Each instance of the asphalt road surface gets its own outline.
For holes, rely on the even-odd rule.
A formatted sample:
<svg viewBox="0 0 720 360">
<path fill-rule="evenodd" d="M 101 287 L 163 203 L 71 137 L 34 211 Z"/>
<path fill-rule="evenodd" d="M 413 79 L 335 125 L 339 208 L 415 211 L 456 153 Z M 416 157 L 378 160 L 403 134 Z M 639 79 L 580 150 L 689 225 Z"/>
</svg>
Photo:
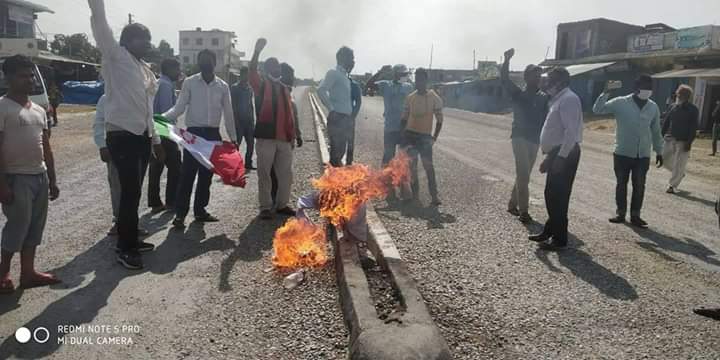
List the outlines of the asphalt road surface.
<svg viewBox="0 0 720 360">
<path fill-rule="evenodd" d="M 156 250 L 145 257 L 145 270 L 137 272 L 127 271 L 115 262 L 114 239 L 105 235 L 110 226 L 111 214 L 105 171 L 91 137 L 92 113 L 63 116 L 51 139 L 56 152 L 61 198 L 51 205 L 44 244 L 38 251 L 37 267 L 55 272 L 65 283 L 61 286 L 20 291 L 0 297 L 0 358 L 117 359 L 342 359 L 346 354 L 347 336 L 338 303 L 338 296 L 331 264 L 326 270 L 310 273 L 306 283 L 289 292 L 282 287 L 282 277 L 269 272 L 272 236 L 283 220 L 263 222 L 257 220 L 257 179 L 255 173 L 250 174 L 247 189 L 233 188 L 214 181 L 209 211 L 220 218 L 222 222 L 204 225 L 192 224 L 184 231 L 169 229 L 173 214 L 149 215 L 143 198 L 141 223 L 153 234 L 146 240 L 158 246 Z M 309 180 L 321 172 L 310 107 L 302 88 L 296 90 L 306 145 L 295 152 L 295 181 L 292 198 L 302 195 L 310 188 Z M 47 327 L 51 335 L 49 342 L 18 344 L 13 334 L 22 325 L 32 330 Z M 65 344 L 58 344 L 58 326 L 75 326 L 82 331 L 65 336 Z M 17 256 L 12 270 L 16 283 L 19 269 Z"/>
<path fill-rule="evenodd" d="M 681 185 L 686 192 L 673 196 L 664 192 L 669 172 L 657 169 L 650 170 L 643 216 L 651 225 L 646 231 L 607 222 L 614 213 L 614 175 L 612 169 L 612 135 L 586 131 L 581 161 L 571 203 L 570 219 L 571 247 L 559 253 L 546 253 L 527 240 L 527 233 L 541 229 L 537 223 L 527 227 L 505 212 L 514 176 L 514 165 L 510 143 L 510 118 L 446 109 L 444 129 L 433 151 L 443 206 L 436 210 L 426 206 L 429 202 L 421 164 L 420 168 L 424 207 L 377 203 L 378 212 L 407 262 L 433 315 L 458 359 L 531 358 L 606 358 L 610 359 L 665 358 L 719 359 L 720 355 L 720 327 L 717 322 L 693 315 L 691 308 L 701 305 L 720 304 L 720 230 L 711 206 L 719 186 L 718 179 L 699 179 L 689 175 Z M 382 100 L 366 97 L 357 122 L 356 161 L 379 166 L 382 154 Z M 543 198 L 544 177 L 535 171 L 531 186 L 531 213 L 540 224 L 546 220 Z"/>
</svg>

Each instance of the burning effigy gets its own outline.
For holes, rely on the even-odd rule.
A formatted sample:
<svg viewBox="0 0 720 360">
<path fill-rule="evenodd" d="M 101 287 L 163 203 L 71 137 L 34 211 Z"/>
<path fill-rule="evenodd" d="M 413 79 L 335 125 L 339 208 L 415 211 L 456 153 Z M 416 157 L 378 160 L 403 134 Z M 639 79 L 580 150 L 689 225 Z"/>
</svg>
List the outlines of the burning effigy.
<svg viewBox="0 0 720 360">
<path fill-rule="evenodd" d="M 277 231 L 273 240 L 274 254 L 272 260 L 273 266 L 277 269 L 284 271 L 306 268 L 316 268 L 324 266 L 328 261 L 326 235 L 323 227 L 314 224 L 305 214 L 306 209 L 314 208 L 320 210 L 320 216 L 328 220 L 330 224 L 341 228 L 356 239 L 364 241 L 366 224 L 364 207 L 366 203 L 373 199 L 384 199 L 394 188 L 407 185 L 410 180 L 409 156 L 401 151 L 383 170 L 374 170 L 363 164 L 340 167 L 327 166 L 322 176 L 312 182 L 316 191 L 299 199 L 297 217 L 290 219 Z"/>
</svg>

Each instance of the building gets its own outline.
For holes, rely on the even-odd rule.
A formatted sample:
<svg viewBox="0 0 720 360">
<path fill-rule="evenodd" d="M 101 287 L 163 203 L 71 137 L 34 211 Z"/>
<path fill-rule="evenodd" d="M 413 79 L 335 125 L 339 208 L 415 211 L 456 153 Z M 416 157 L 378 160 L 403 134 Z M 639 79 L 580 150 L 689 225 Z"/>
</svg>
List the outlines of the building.
<svg viewBox="0 0 720 360">
<path fill-rule="evenodd" d="M 494 78 L 470 80 L 468 81 L 443 83 L 433 87 L 443 99 L 445 106 L 474 112 L 497 113 L 508 112 L 511 106 L 510 98 L 505 95 L 500 79 L 497 77 Z M 510 72 L 510 80 L 520 87 L 524 87 L 524 83 L 523 72 Z"/>
<path fill-rule="evenodd" d="M 571 86 L 581 99 L 585 110 L 589 112 L 594 101 L 602 91 L 606 82 L 610 80 L 620 80 L 623 84 L 621 93 L 632 93 L 634 79 L 641 73 L 653 74 L 655 79 L 653 98 L 663 110 L 667 108 L 669 97 L 680 84 L 687 84 L 695 89 L 694 103 L 701 109 L 701 128 L 708 129 L 711 124 L 709 117 L 714 102 L 720 99 L 720 27 L 711 25 L 680 29 L 676 29 L 664 24 L 652 24 L 644 26 L 625 24 L 604 19 L 596 19 L 560 25 L 558 27 L 556 58 L 543 61 L 542 66 L 566 66 L 572 77 Z"/>
<path fill-rule="evenodd" d="M 477 79 L 478 75 L 477 70 L 467 70 L 445 69 L 427 69 L 429 83 L 434 84 L 438 83 L 459 82 L 467 80 L 472 80 Z"/>
<path fill-rule="evenodd" d="M 218 76 L 229 82 L 231 82 L 242 66 L 247 65 L 247 61 L 241 60 L 246 54 L 235 49 L 235 40 L 236 36 L 234 32 L 225 31 L 217 29 L 207 30 L 198 27 L 194 30 L 179 32 L 179 55 L 181 64 L 184 69 L 189 72 L 194 72 L 197 64 L 197 57 L 200 52 L 206 49 L 213 51 L 217 57 L 217 64 L 215 72 Z"/>
</svg>

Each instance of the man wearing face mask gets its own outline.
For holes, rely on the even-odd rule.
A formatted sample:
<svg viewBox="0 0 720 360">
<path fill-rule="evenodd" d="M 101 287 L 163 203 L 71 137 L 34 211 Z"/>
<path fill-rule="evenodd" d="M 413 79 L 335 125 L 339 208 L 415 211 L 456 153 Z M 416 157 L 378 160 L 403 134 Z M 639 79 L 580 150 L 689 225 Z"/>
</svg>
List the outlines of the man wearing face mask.
<svg viewBox="0 0 720 360">
<path fill-rule="evenodd" d="M 257 161 L 257 168 L 260 211 L 259 217 L 264 220 L 269 220 L 273 218 L 273 207 L 278 214 L 289 216 L 295 216 L 295 211 L 288 206 L 293 177 L 292 170 L 292 145 L 296 138 L 295 124 L 292 107 L 292 101 L 289 89 L 281 82 L 282 76 L 282 70 L 279 61 L 275 58 L 267 58 L 264 64 L 264 78 L 258 73 L 259 56 L 267 44 L 267 40 L 261 38 L 256 41 L 253 56 L 249 65 L 249 82 L 255 94 L 255 107 L 257 114 L 257 118 L 255 130 Z M 278 181 L 277 199 L 273 202 L 272 193 L 271 170 L 275 171 Z"/>
<path fill-rule="evenodd" d="M 392 67 L 386 65 L 368 81 L 367 86 L 370 89 L 377 89 L 382 96 L 384 101 L 384 148 L 382 164 L 384 167 L 390 162 L 395 155 L 397 147 L 401 142 L 401 129 L 402 131 L 401 119 L 405 106 L 405 100 L 408 95 L 414 91 L 413 85 L 409 83 L 409 72 L 407 66 L 402 64 L 398 64 Z M 387 76 L 390 71 L 392 74 L 392 80 L 377 80 L 378 78 Z M 391 192 L 391 196 L 395 195 Z"/>
<path fill-rule="evenodd" d="M 106 102 L 105 107 L 107 152 L 100 155 L 109 158 L 117 169 L 121 186 L 119 213 L 117 221 L 118 233 L 117 248 L 119 252 L 117 260 L 121 265 L 129 269 L 143 269 L 143 264 L 140 252 L 153 251 L 154 245 L 140 241 L 138 237 L 138 212 L 144 175 L 152 151 L 158 161 L 164 161 L 164 152 L 160 140 L 155 131 L 153 119 L 153 103 L 158 84 L 154 74 L 149 65 L 141 59 L 151 50 L 151 35 L 147 27 L 137 23 L 130 24 L 123 29 L 119 42 L 115 38 L 106 17 L 104 0 L 87 0 L 91 11 L 91 28 L 98 47 L 102 55 L 102 75 L 105 81 Z"/>
<path fill-rule="evenodd" d="M 685 172 L 692 144 L 696 136 L 699 120 L 699 110 L 691 101 L 693 93 L 692 89 L 686 85 L 681 85 L 677 91 L 677 103 L 668 111 L 667 116 L 662 128 L 662 133 L 665 139 L 664 150 L 664 156 L 666 160 L 665 167 L 672 172 L 672 173 L 666 193 L 674 194 L 685 176 Z"/>
<path fill-rule="evenodd" d="M 330 144 L 330 161 L 331 165 L 337 167 L 343 165 L 342 160 L 346 153 L 350 132 L 352 108 L 351 90 L 352 86 L 349 74 L 350 70 L 355 66 L 354 51 L 347 47 L 341 47 L 336 54 L 337 67 L 328 71 L 325 77 L 319 86 L 317 92 L 320 99 L 325 106 L 329 111 L 327 122 L 327 127 Z"/>
<path fill-rule="evenodd" d="M 222 119 L 232 142 L 237 143 L 237 138 L 230 89 L 226 82 L 215 76 L 216 58 L 215 53 L 209 50 L 204 50 L 199 53 L 197 58 L 200 72 L 184 80 L 176 105 L 162 115 L 172 121 L 185 114 L 185 123 L 188 132 L 210 141 L 222 141 L 219 127 Z M 213 173 L 197 161 L 188 151 L 184 151 L 181 175 L 176 202 L 176 217 L 172 224 L 176 227 L 181 228 L 185 226 L 185 218 L 188 214 L 193 185 L 197 176 L 194 205 L 194 214 L 196 222 L 218 222 L 217 218 L 208 213 L 206 209 L 210 198 L 210 189 Z"/>
<path fill-rule="evenodd" d="M 583 116 L 581 102 L 578 96 L 569 88 L 570 80 L 570 73 L 564 68 L 560 67 L 549 71 L 546 92 L 551 97 L 549 111 L 541 132 L 540 141 L 541 150 L 546 156 L 540 167 L 541 173 L 547 173 L 545 192 L 545 200 L 548 213 L 548 219 L 541 234 L 529 236 L 529 240 L 541 243 L 541 249 L 554 250 L 566 248 L 568 240 L 568 212 L 571 193 L 580 158 L 583 127 Z"/>
<path fill-rule="evenodd" d="M 593 110 L 595 114 L 611 114 L 615 116 L 617 125 L 614 155 L 614 169 L 617 181 L 616 192 L 616 201 L 617 209 L 616 216 L 608 220 L 612 223 L 624 223 L 626 219 L 627 205 L 627 184 L 631 179 L 633 188 L 630 208 L 631 224 L 645 229 L 648 225 L 641 217 L 641 211 L 645 191 L 646 177 L 650 164 L 650 158 L 652 149 L 656 154 L 656 165 L 663 166 L 663 141 L 660 122 L 660 110 L 656 103 L 650 99 L 652 92 L 652 78 L 647 75 L 642 75 L 635 80 L 635 90 L 633 94 L 614 98 L 609 101 L 610 91 L 607 86 L 595 103 Z"/>
</svg>

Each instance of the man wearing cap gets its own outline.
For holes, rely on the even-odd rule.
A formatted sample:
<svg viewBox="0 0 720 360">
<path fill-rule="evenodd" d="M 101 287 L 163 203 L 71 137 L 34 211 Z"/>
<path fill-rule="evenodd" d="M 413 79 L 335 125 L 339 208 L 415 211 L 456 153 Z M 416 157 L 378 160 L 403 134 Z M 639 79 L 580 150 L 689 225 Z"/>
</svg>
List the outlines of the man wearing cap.
<svg viewBox="0 0 720 360">
<path fill-rule="evenodd" d="M 543 125 L 548 112 L 548 104 L 549 98 L 540 88 L 542 69 L 535 65 L 528 65 L 524 71 L 525 89 L 520 88 L 510 80 L 509 75 L 510 60 L 514 55 L 514 48 L 505 52 L 504 62 L 501 71 L 501 81 L 506 94 L 512 99 L 513 113 L 513 119 L 511 135 L 512 148 L 515 160 L 516 174 L 515 183 L 508 206 L 508 212 L 519 217 L 520 222 L 527 223 L 533 220 L 529 213 L 529 186 L 530 176 L 537 157 L 540 136 Z"/>
<path fill-rule="evenodd" d="M 368 81 L 367 87 L 375 89 L 383 96 L 384 102 L 384 150 L 382 162 L 383 166 L 387 165 L 395 155 L 396 149 L 401 143 L 401 133 L 402 127 L 401 120 L 405 105 L 405 100 L 408 95 L 414 91 L 413 87 L 409 82 L 409 72 L 407 66 L 399 64 L 392 67 L 386 65 Z M 393 80 L 377 80 L 380 78 L 387 78 L 391 74 Z"/>
</svg>

